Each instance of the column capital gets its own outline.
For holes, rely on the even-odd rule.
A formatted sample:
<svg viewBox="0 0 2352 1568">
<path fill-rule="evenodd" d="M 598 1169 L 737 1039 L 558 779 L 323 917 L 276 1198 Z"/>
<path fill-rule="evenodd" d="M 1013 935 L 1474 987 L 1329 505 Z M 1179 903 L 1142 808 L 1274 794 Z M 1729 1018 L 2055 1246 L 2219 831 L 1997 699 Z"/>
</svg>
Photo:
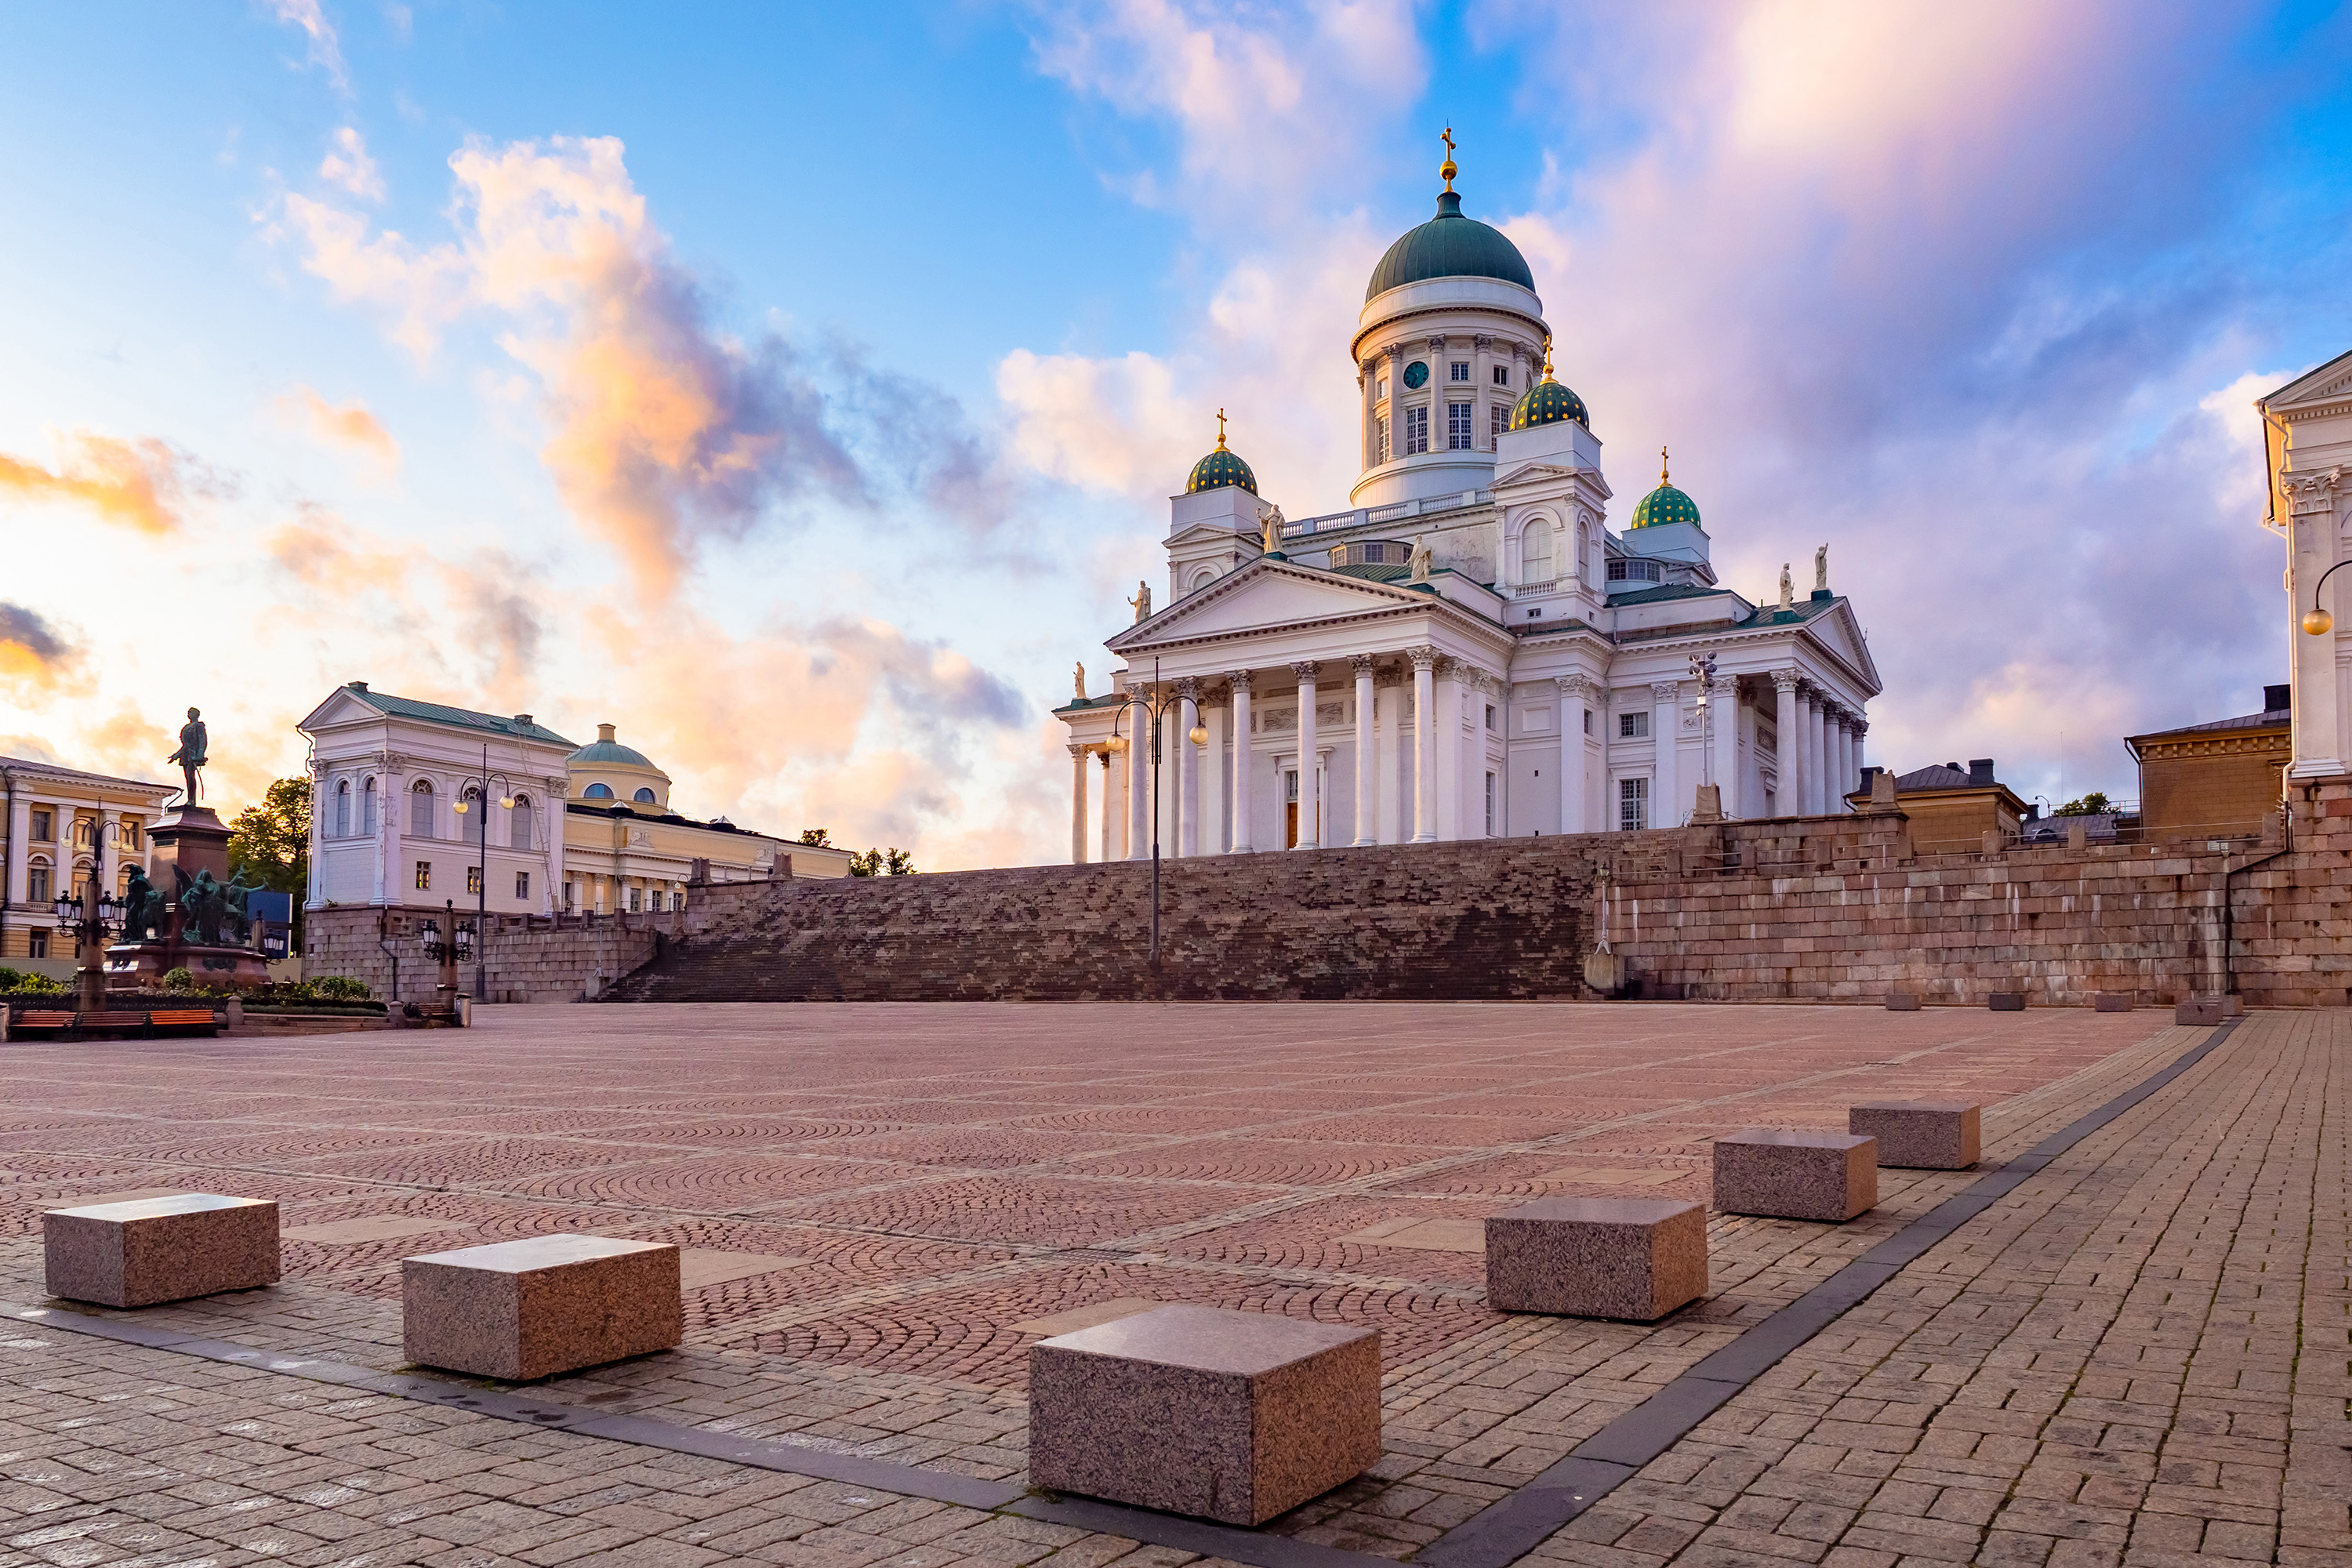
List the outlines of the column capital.
<svg viewBox="0 0 2352 1568">
<path fill-rule="evenodd" d="M 1650 689 L 1654 702 L 1663 702 L 1679 700 L 1681 683 L 1677 680 L 1661 680 L 1651 682 Z"/>
<path fill-rule="evenodd" d="M 1777 692 L 1784 695 L 1795 693 L 1800 685 L 1800 675 L 1792 667 L 1770 670 L 1769 674 Z"/>
<path fill-rule="evenodd" d="M 1197 678 L 1184 677 L 1177 679 L 1174 683 L 1175 691 L 1180 699 L 1198 703 L 1201 694 L 1201 682 Z"/>
<path fill-rule="evenodd" d="M 1085 757 L 1093 748 L 1086 743 L 1071 742 L 1066 747 L 1074 761 L 1082 762 Z"/>
<path fill-rule="evenodd" d="M 1869 728 L 1868 722 L 1861 715 L 1855 714 L 1849 720 L 1849 727 L 1858 741 L 1865 735 Z"/>
<path fill-rule="evenodd" d="M 1370 654 L 1357 654 L 1349 657 L 1351 667 L 1358 677 L 1375 673 L 1377 667 L 1377 657 Z"/>
<path fill-rule="evenodd" d="M 1555 678 L 1554 683 L 1561 695 L 1582 699 L 1589 698 L 1596 689 L 1590 677 L 1579 673 Z"/>
<path fill-rule="evenodd" d="M 1313 660 L 1291 661 L 1289 668 L 1296 678 L 1302 682 L 1310 683 L 1314 682 L 1320 667 L 1318 661 Z"/>
<path fill-rule="evenodd" d="M 1252 672 L 1248 669 L 1236 669 L 1226 672 L 1224 678 L 1234 691 L 1246 694 L 1251 690 Z"/>
<path fill-rule="evenodd" d="M 1433 646 L 1421 645 L 1407 648 L 1404 653 L 1416 671 L 1433 671 L 1442 656 Z"/>
</svg>

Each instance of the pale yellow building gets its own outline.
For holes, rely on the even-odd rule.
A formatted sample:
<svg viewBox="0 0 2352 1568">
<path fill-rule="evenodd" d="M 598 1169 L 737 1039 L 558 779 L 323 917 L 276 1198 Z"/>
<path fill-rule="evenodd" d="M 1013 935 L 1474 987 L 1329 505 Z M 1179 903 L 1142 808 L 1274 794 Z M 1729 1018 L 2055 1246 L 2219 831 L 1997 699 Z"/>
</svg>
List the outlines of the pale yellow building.
<svg viewBox="0 0 2352 1568">
<path fill-rule="evenodd" d="M 5 866 L 5 900 L 0 901 L 0 963 L 64 976 L 74 967 L 74 941 L 69 931 L 58 930 L 53 905 L 60 892 L 79 896 L 100 848 L 114 893 L 124 891 L 131 868 L 149 868 L 148 832 L 177 786 L 91 773 L 22 757 L 0 757 L 0 791 L 5 796 L 5 842 L 0 844 L 0 866 Z"/>
</svg>

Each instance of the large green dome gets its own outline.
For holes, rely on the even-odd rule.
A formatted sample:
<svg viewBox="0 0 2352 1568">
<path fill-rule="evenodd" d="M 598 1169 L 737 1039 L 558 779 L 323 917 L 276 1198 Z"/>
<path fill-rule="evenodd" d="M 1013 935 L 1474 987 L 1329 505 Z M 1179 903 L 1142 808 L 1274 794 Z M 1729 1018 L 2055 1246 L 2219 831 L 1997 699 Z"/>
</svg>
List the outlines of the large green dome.
<svg viewBox="0 0 2352 1568">
<path fill-rule="evenodd" d="M 1512 409 L 1508 427 L 1514 431 L 1570 420 L 1590 430 L 1589 410 L 1579 395 L 1548 376 L 1523 395 Z"/>
<path fill-rule="evenodd" d="M 1221 440 L 1219 447 L 1196 463 L 1191 471 L 1186 487 L 1188 494 L 1229 486 L 1237 486 L 1254 495 L 1258 493 L 1254 474 L 1249 465 L 1235 454 L 1224 447 Z"/>
<path fill-rule="evenodd" d="M 1501 232 L 1479 221 L 1462 216 L 1460 194 L 1448 189 L 1438 196 L 1436 216 L 1403 235 L 1391 246 L 1372 273 L 1366 295 L 1368 300 L 1389 289 L 1419 280 L 1458 276 L 1492 278 L 1515 283 L 1534 291 L 1532 273 L 1517 248 Z"/>
</svg>

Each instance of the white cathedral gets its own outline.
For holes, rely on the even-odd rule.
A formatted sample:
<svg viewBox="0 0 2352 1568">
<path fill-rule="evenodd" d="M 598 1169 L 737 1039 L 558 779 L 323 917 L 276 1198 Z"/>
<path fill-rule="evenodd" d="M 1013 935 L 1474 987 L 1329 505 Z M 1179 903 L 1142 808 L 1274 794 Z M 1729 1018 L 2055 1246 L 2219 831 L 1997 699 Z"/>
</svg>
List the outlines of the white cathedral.
<svg viewBox="0 0 2352 1568">
<path fill-rule="evenodd" d="M 1715 816 L 1757 818 L 1842 812 L 1860 780 L 1866 702 L 1882 689 L 1856 617 L 1818 557 L 1811 596 L 1796 598 L 1784 570 L 1779 604 L 1756 605 L 1717 584 L 1697 506 L 1664 475 L 1616 531 L 1587 404 L 1551 374 L 1549 330 L 1527 261 L 1500 231 L 1462 215 L 1450 156 L 1435 216 L 1398 238 L 1375 267 L 1349 348 L 1360 392 L 1363 466 L 1343 510 L 1286 521 L 1222 434 L 1171 501 L 1166 606 L 1139 588 L 1136 622 L 1110 638 L 1112 689 L 1061 707 L 1073 763 L 1072 859 L 1184 856 L 1647 828 Z M 1089 758 L 1100 772 L 1098 839 L 1089 830 Z"/>
</svg>

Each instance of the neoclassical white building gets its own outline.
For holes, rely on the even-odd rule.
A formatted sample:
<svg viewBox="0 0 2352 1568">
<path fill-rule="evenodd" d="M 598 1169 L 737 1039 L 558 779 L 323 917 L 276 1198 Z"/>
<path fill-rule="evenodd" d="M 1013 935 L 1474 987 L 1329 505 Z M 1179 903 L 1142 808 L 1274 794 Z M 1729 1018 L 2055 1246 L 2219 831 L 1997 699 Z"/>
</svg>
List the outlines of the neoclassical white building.
<svg viewBox="0 0 2352 1568">
<path fill-rule="evenodd" d="M 308 909 L 353 905 L 434 910 L 447 902 L 508 915 L 640 913 L 681 909 L 693 882 L 761 879 L 779 873 L 835 878 L 847 874 L 849 852 L 791 843 L 717 819 L 688 819 L 671 808 L 669 775 L 601 724 L 599 739 L 582 747 L 524 715 L 497 716 L 378 692 L 357 680 L 339 688 L 297 726 L 310 742 L 314 800 Z"/>
<path fill-rule="evenodd" d="M 2347 353 L 2296 378 L 2256 403 L 2264 421 L 2270 505 L 2266 524 L 2284 541 L 2288 563 L 2292 758 L 2285 772 L 2286 784 L 2307 784 L 2352 773 L 2352 569 L 2326 576 L 2336 566 L 2352 559 L 2352 353 Z M 2326 625 L 2307 619 L 2315 609 L 2326 613 Z"/>
<path fill-rule="evenodd" d="M 1621 531 L 1609 525 L 1610 488 L 1586 403 L 1552 376 L 1542 305 L 1524 258 L 1501 232 L 1462 215 L 1450 159 L 1436 216 L 1397 239 L 1375 268 L 1349 348 L 1362 397 L 1362 467 L 1346 510 L 1285 521 L 1223 435 L 1171 501 L 1165 607 L 1139 594 L 1139 618 L 1104 644 L 1118 661 L 1108 690 L 1062 706 L 1073 764 L 1072 858 L 1148 858 L 1156 829 L 1164 854 L 1180 856 L 1640 828 L 1688 821 L 1714 785 L 1724 816 L 1750 818 L 1841 812 L 1861 770 L 1866 704 L 1882 688 L 1857 619 L 1817 558 L 1812 592 L 1760 605 L 1717 584 L 1698 509 L 1663 472 Z M 1149 744 L 1132 744 L 1141 697 L 1172 697 L 1162 719 L 1157 817 Z"/>
</svg>

